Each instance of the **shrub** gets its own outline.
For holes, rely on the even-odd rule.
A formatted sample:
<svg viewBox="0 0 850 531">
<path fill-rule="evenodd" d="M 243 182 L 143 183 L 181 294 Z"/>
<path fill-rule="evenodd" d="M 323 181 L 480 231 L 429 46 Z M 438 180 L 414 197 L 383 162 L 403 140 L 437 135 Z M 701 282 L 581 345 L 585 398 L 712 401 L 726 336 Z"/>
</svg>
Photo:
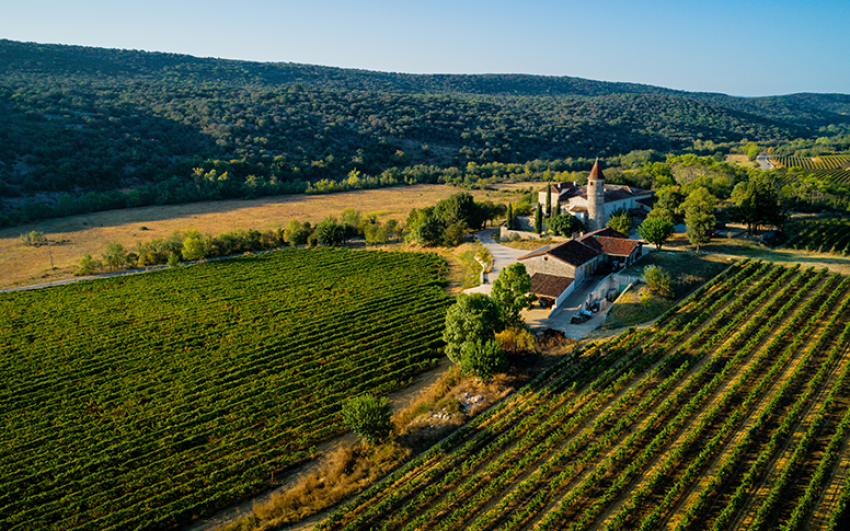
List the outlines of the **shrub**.
<svg viewBox="0 0 850 531">
<path fill-rule="evenodd" d="M 117 242 L 111 242 L 106 245 L 105 251 L 102 256 L 104 266 L 113 271 L 127 267 L 127 257 L 128 253 L 123 246 L 123 245 Z"/>
<path fill-rule="evenodd" d="M 167 262 L 168 266 L 172 267 L 176 266 L 180 264 L 181 256 L 173 252 L 169 252 L 168 258 Z"/>
<path fill-rule="evenodd" d="M 79 276 L 92 274 L 101 269 L 102 265 L 100 261 L 93 258 L 91 254 L 85 254 L 81 260 L 76 272 L 75 271 L 75 275 Z"/>
<path fill-rule="evenodd" d="M 507 360 L 505 352 L 496 339 L 485 342 L 478 340 L 467 342 L 464 346 L 463 356 L 461 364 L 461 368 L 463 372 L 470 374 L 482 380 L 486 380 L 499 373 L 504 371 L 507 367 Z"/>
<path fill-rule="evenodd" d="M 36 231 L 30 231 L 32 232 L 21 234 L 20 239 L 24 245 L 29 246 L 39 246 L 47 243 L 47 241 L 44 234 L 40 232 Z"/>
<path fill-rule="evenodd" d="M 672 286 L 672 281 L 669 273 L 665 273 L 660 267 L 653 265 L 644 267 L 644 279 L 650 290 L 663 297 L 670 297 L 673 295 Z"/>
<path fill-rule="evenodd" d="M 353 397 L 345 402 L 342 409 L 342 415 L 344 424 L 359 436 L 362 441 L 368 444 L 375 444 L 389 435 L 392 427 L 392 407 L 386 397 L 378 398 L 371 394 Z"/>
</svg>

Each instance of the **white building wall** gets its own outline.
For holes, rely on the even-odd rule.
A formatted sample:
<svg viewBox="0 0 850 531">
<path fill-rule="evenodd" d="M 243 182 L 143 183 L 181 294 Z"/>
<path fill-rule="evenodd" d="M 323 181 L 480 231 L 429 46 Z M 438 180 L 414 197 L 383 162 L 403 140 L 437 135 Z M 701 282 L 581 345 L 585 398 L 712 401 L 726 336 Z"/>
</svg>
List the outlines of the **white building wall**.
<svg viewBox="0 0 850 531">
<path fill-rule="evenodd" d="M 574 290 L 577 282 L 573 281 L 575 282 L 571 283 L 557 299 L 553 308 L 559 308 Z"/>
</svg>

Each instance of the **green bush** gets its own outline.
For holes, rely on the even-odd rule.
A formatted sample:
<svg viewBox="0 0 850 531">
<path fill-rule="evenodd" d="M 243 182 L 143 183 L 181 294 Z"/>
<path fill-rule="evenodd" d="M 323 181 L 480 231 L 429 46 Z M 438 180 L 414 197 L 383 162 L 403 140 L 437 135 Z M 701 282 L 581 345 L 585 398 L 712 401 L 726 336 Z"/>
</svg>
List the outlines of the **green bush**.
<svg viewBox="0 0 850 531">
<path fill-rule="evenodd" d="M 172 252 L 170 252 L 168 256 L 167 262 L 168 266 L 173 267 L 177 266 L 180 264 L 181 258 L 179 254 Z"/>
<path fill-rule="evenodd" d="M 665 273 L 661 268 L 655 265 L 651 265 L 644 268 L 644 279 L 650 290 L 663 297 L 671 297 L 673 294 L 671 277 L 669 273 Z"/>
<path fill-rule="evenodd" d="M 467 342 L 464 346 L 461 364 L 461 368 L 463 372 L 470 374 L 482 380 L 486 380 L 499 373 L 504 371 L 507 367 L 507 360 L 505 352 L 501 347 L 496 339 L 485 342 L 477 340 Z"/>
<path fill-rule="evenodd" d="M 366 444 L 374 444 L 386 438 L 390 433 L 392 426 L 392 407 L 386 397 L 378 398 L 371 394 L 349 398 L 344 404 L 342 410 L 343 421 L 345 425 L 359 436 Z"/>
<path fill-rule="evenodd" d="M 21 234 L 20 239 L 24 245 L 29 246 L 39 246 L 47 243 L 46 237 L 43 233 L 36 231 L 30 231 L 32 232 Z"/>
<path fill-rule="evenodd" d="M 81 260 L 76 272 L 75 271 L 75 275 L 79 276 L 88 275 L 92 274 L 98 271 L 102 268 L 102 263 L 98 260 L 93 258 L 91 254 L 85 254 Z"/>
</svg>

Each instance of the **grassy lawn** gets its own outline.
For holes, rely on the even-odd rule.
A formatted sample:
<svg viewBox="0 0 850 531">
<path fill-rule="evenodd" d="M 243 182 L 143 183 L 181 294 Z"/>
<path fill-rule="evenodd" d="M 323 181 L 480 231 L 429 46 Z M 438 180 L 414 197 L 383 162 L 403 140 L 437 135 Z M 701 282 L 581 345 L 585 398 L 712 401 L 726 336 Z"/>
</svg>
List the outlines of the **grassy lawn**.
<svg viewBox="0 0 850 531">
<path fill-rule="evenodd" d="M 713 255 L 698 255 L 689 252 L 675 251 L 661 251 L 652 253 L 624 271 L 624 275 L 641 276 L 645 267 L 655 265 L 672 276 L 674 296 L 670 298 L 661 297 L 653 293 L 643 284 L 634 287 L 622 297 L 611 309 L 606 320 L 600 327 L 606 331 L 648 322 L 658 317 L 695 289 L 731 265 L 735 259 Z"/>
<path fill-rule="evenodd" d="M 493 261 L 492 256 L 483 244 L 477 241 L 462 244 L 456 248 L 439 248 L 438 252 L 447 259 L 449 266 L 448 284 L 447 288 L 450 294 L 456 294 L 466 289 L 478 286 L 480 282 L 481 265 L 475 258 L 479 258 L 491 267 Z"/>
</svg>

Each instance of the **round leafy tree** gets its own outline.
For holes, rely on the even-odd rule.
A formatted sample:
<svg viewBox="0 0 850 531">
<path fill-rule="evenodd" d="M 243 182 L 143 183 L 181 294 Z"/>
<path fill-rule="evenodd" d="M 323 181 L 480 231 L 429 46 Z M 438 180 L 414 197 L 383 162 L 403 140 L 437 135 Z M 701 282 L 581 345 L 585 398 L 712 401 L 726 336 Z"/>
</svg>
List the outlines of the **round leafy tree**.
<svg viewBox="0 0 850 531">
<path fill-rule="evenodd" d="M 505 370 L 507 366 L 507 359 L 505 351 L 501 348 L 498 341 L 494 339 L 484 342 L 477 340 L 466 342 L 463 349 L 463 359 L 461 364 L 461 368 L 463 372 L 470 374 L 482 380 L 486 380 L 499 373 Z"/>
<path fill-rule="evenodd" d="M 374 444 L 387 437 L 392 429 L 392 407 L 386 397 L 379 398 L 371 394 L 352 397 L 345 402 L 342 409 L 343 423 L 368 444 Z"/>
<path fill-rule="evenodd" d="M 612 213 L 606 226 L 615 230 L 623 234 L 628 235 L 631 230 L 632 224 L 632 218 L 626 209 L 620 209 Z"/>
<path fill-rule="evenodd" d="M 523 323 L 520 314 L 521 310 L 529 307 L 532 300 L 531 292 L 531 281 L 524 264 L 517 262 L 503 269 L 493 284 L 491 296 L 499 307 L 505 324 L 509 326 Z"/>
<path fill-rule="evenodd" d="M 477 341 L 484 342 L 492 340 L 497 332 L 502 330 L 503 324 L 500 310 L 496 302 L 488 296 L 478 293 L 459 295 L 456 303 L 448 309 L 446 316 L 446 327 L 444 331 L 443 338 L 446 344 L 445 351 L 450 360 L 456 364 L 461 365 L 465 343 Z"/>
<path fill-rule="evenodd" d="M 641 237 L 648 242 L 656 246 L 656 249 L 660 249 L 663 244 L 673 235 L 674 231 L 673 221 L 666 218 L 656 217 L 658 218 L 646 218 L 638 228 L 638 232 Z"/>
</svg>

